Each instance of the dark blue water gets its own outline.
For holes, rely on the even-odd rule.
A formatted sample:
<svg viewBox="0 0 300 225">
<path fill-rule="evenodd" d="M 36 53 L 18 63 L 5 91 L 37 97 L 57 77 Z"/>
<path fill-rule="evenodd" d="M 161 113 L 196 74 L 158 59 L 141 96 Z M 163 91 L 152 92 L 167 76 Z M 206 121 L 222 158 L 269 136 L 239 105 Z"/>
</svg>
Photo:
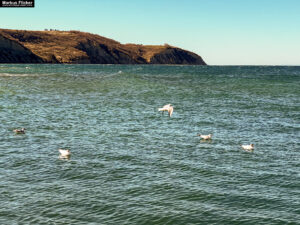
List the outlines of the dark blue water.
<svg viewBox="0 0 300 225">
<path fill-rule="evenodd" d="M 239 66 L 217 67 L 212 66 L 68 65 L 1 65 L 0 72 L 0 224 L 300 224 L 300 67 L 257 67 Z M 170 103 L 174 105 L 174 112 L 171 118 L 158 112 L 158 108 Z M 70 159 L 59 159 L 58 148 L 69 148 L 72 154 Z M 252 144 L 256 147 L 253 152 L 245 152 L 239 144 Z M 198 133 L 214 135 L 211 141 L 199 140 Z M 26 134 L 14 134 L 13 129 L 26 127 Z"/>
</svg>

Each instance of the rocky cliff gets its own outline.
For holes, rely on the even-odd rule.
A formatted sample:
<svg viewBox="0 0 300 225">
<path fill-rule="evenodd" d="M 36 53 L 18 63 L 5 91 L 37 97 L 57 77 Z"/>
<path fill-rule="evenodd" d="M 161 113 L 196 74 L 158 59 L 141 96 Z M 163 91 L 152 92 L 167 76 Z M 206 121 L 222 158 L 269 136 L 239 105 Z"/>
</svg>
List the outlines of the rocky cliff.
<svg viewBox="0 0 300 225">
<path fill-rule="evenodd" d="M 32 31 L 16 30 L 0 29 L 0 63 L 68 63 L 73 64 L 77 63 L 96 64 L 175 64 L 198 65 L 206 65 L 200 56 L 194 53 L 175 47 L 168 45 L 148 45 L 122 44 L 116 41 L 98 35 L 76 31 Z"/>
</svg>

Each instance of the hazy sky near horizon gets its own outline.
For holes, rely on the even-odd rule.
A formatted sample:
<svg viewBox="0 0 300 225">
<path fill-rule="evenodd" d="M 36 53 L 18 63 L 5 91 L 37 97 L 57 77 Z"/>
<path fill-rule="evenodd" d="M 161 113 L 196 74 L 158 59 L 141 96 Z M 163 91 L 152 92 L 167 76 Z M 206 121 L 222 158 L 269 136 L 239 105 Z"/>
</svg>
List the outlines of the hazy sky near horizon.
<svg viewBox="0 0 300 225">
<path fill-rule="evenodd" d="M 118 41 L 122 43 L 159 44 L 167 43 L 199 54 L 209 65 L 300 65 L 300 0 L 172 0 L 85 0 L 35 0 L 35 8 L 0 8 L 0 28 L 38 30 L 50 29 L 69 30 L 78 30 L 98 34 Z"/>
</svg>

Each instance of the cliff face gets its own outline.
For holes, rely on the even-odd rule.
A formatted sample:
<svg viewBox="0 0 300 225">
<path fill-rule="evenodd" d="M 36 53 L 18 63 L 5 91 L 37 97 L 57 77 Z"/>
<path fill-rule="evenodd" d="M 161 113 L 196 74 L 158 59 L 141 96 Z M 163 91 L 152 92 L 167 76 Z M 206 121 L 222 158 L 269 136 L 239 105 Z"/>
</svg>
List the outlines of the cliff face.
<svg viewBox="0 0 300 225">
<path fill-rule="evenodd" d="M 159 53 L 152 56 L 150 60 L 151 65 L 152 64 L 167 64 L 165 63 L 172 64 L 182 64 L 199 65 L 203 65 L 204 62 L 201 57 L 200 58 L 197 54 L 180 49 L 179 48 L 169 47 Z"/>
<path fill-rule="evenodd" d="M 160 46 L 148 45 L 122 44 L 111 39 L 88 33 L 76 31 L 32 31 L 14 30 L 0 29 L 0 63 L 74 63 L 105 64 L 176 64 L 199 65 L 206 65 L 202 58 L 196 54 L 185 50 L 167 45 Z"/>
<path fill-rule="evenodd" d="M 0 35 L 0 63 L 10 63 L 14 62 L 25 63 L 42 63 L 44 60 L 34 54 L 28 49 L 16 41 L 10 39 Z"/>
</svg>

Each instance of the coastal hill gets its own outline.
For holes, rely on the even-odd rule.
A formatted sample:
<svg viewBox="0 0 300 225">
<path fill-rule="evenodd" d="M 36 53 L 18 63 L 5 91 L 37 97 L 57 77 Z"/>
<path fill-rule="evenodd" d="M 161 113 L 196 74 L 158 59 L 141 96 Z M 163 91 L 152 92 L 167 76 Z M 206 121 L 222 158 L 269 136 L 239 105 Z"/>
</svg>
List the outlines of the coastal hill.
<svg viewBox="0 0 300 225">
<path fill-rule="evenodd" d="M 192 52 L 168 45 L 148 45 L 126 44 L 122 44 L 116 41 L 94 34 L 77 31 L 59 31 L 55 30 L 35 31 L 18 30 L 0 29 L 0 63 L 42 63 L 89 64 L 173 64 L 196 65 L 207 65 L 200 56 Z"/>
</svg>

